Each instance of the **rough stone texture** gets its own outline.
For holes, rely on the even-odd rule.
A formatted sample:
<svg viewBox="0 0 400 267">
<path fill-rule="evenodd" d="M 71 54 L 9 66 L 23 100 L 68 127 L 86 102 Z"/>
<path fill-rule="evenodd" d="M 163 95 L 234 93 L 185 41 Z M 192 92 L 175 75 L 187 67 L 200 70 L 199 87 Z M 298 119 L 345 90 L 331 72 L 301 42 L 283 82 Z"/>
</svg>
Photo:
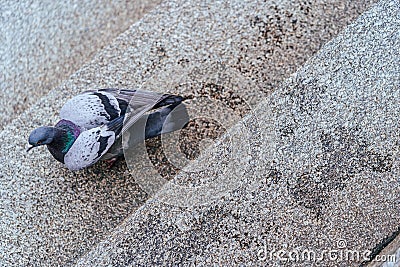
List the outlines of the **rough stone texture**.
<svg viewBox="0 0 400 267">
<path fill-rule="evenodd" d="M 1 132 L 0 163 L 2 167 L 0 182 L 0 238 L 1 246 L 0 265 L 11 266 L 40 265 L 44 266 L 71 265 L 107 235 L 130 214 L 138 208 L 148 196 L 135 180 L 140 178 L 140 169 L 135 173 L 130 172 L 122 163 L 116 170 L 105 170 L 105 165 L 99 165 L 83 171 L 72 173 L 66 170 L 49 155 L 45 148 L 40 148 L 29 154 L 25 153 L 29 132 L 38 125 L 54 124 L 57 120 L 58 110 L 66 99 L 79 92 L 91 88 L 141 88 L 151 90 L 176 92 L 191 96 L 204 98 L 228 105 L 228 111 L 239 110 L 240 116 L 218 119 L 226 124 L 226 130 L 250 107 L 254 106 L 281 81 L 333 36 L 366 8 L 373 1 L 320 1 L 313 3 L 308 2 L 270 1 L 204 1 L 195 3 L 182 1 L 167 1 L 128 30 L 102 51 L 88 64 L 18 117 Z M 244 218 L 237 202 L 250 204 L 246 209 L 265 203 L 269 199 L 275 199 L 284 207 L 292 202 L 276 194 L 271 198 L 261 186 L 262 191 L 248 194 L 244 189 L 231 195 L 232 201 L 224 197 L 227 207 L 210 206 L 207 211 L 194 214 L 193 220 L 201 220 L 192 226 L 191 218 L 179 215 L 177 220 L 189 220 L 186 227 L 182 221 L 180 228 L 193 230 L 181 234 L 183 247 L 177 246 L 175 251 L 149 258 L 149 254 L 138 254 L 137 261 L 157 260 L 163 256 L 182 258 L 188 257 L 185 251 L 200 255 L 206 264 L 218 249 L 228 260 L 235 251 L 226 252 L 241 242 L 242 246 L 255 241 L 242 240 L 241 227 L 252 225 L 256 230 L 278 228 L 262 221 L 257 213 Z M 150 254 L 169 247 L 160 242 L 169 235 L 161 237 L 155 233 L 165 233 L 164 222 L 169 222 L 173 212 L 167 216 L 160 215 L 160 208 L 170 213 L 169 207 L 153 201 L 147 204 L 160 207 L 151 212 L 151 205 L 140 214 L 149 214 L 148 221 L 144 217 L 137 234 L 142 236 L 144 244 L 140 249 L 148 249 L 149 242 L 155 242 Z M 182 183 L 198 184 L 198 179 L 187 177 Z M 214 106 L 206 105 L 206 114 L 214 114 Z M 215 159 L 214 171 L 217 175 L 222 168 Z M 120 261 L 130 261 L 130 253 L 126 259 L 122 250 Z M 212 225 L 221 227 L 212 232 L 207 231 Z M 262 198 L 259 203 L 251 201 L 255 197 Z M 286 218 L 285 214 L 276 214 L 276 221 L 282 216 Z M 157 240 L 147 239 L 154 233 Z M 227 247 L 221 248 L 217 243 L 224 243 Z M 208 233 L 215 240 L 210 243 Z M 176 239 L 171 239 L 170 244 L 175 245 Z M 267 215 L 269 210 L 258 210 Z M 202 213 L 212 216 L 208 220 Z M 236 208 L 231 215 L 229 208 Z M 313 212 L 306 209 L 312 218 Z M 177 229 L 172 223 L 171 230 Z M 232 217 L 238 224 L 231 222 Z"/>
<path fill-rule="evenodd" d="M 10 122 L 30 106 L 86 63 L 99 49 L 108 44 L 116 37 L 151 9 L 161 2 L 161 0 L 131 1 L 86 1 L 61 2 L 57 1 L 1 1 L 0 6 L 0 69 L 2 69 L 0 81 L 0 129 Z"/>
<path fill-rule="evenodd" d="M 223 141 L 201 158 L 198 166 L 214 165 L 224 167 L 218 177 L 226 181 L 240 181 L 239 187 L 228 192 L 207 205 L 182 207 L 165 203 L 175 201 L 177 192 L 183 198 L 197 196 L 185 193 L 194 187 L 189 181 L 203 179 L 203 183 L 212 182 L 215 174 L 208 176 L 198 172 L 184 172 L 179 174 L 161 191 L 115 230 L 112 235 L 78 262 L 78 266 L 188 265 L 276 265 L 301 266 L 312 264 L 327 266 L 357 266 L 363 263 L 365 252 L 377 253 L 377 247 L 399 229 L 400 215 L 398 208 L 400 203 L 399 122 L 400 109 L 398 104 L 400 68 L 398 52 L 400 48 L 400 4 L 396 1 L 381 1 L 362 16 L 279 87 L 267 101 L 263 102 L 247 117 L 230 131 Z M 320 258 L 324 250 L 336 251 L 330 259 L 328 254 L 320 261 L 279 261 L 275 253 L 271 260 L 268 253 L 282 249 L 287 252 L 311 250 Z M 232 149 L 238 149 L 239 153 L 233 153 L 226 164 L 224 157 L 218 158 L 229 136 L 233 138 Z M 355 254 L 346 254 L 348 250 L 360 252 L 360 259 L 352 258 Z M 186 181 L 186 187 L 178 191 L 176 185 Z M 214 191 L 210 191 L 209 199 L 213 198 Z"/>
</svg>

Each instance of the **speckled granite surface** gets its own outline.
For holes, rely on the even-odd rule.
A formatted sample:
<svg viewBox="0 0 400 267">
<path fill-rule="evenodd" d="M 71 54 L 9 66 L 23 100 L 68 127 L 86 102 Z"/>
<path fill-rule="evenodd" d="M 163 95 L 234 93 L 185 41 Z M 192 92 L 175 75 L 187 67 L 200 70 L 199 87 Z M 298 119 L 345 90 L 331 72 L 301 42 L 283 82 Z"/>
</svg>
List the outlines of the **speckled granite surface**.
<svg viewBox="0 0 400 267">
<path fill-rule="evenodd" d="M 116 37 L 162 1 L 160 0 L 132 1 L 94 1 L 87 0 L 66 2 L 54 1 L 1 1 L 0 6 L 0 69 L 2 69 L 0 79 L 0 130 L 39 99 L 89 61 L 98 50 L 107 45 Z"/>
<path fill-rule="evenodd" d="M 61 164 L 55 162 L 44 147 L 26 155 L 27 137 L 32 128 L 45 124 L 54 124 L 57 120 L 57 113 L 65 99 L 78 92 L 91 88 L 117 87 L 122 88 L 139 88 L 207 96 L 227 103 L 229 107 L 241 109 L 241 97 L 254 106 L 270 94 L 277 84 L 290 74 L 342 28 L 359 15 L 373 1 L 326 1 L 293 3 L 284 1 L 247 1 L 205 1 L 193 3 L 182 1 L 167 1 L 128 30 L 103 50 L 88 64 L 18 117 L 1 132 L 0 159 L 1 170 L 0 187 L 1 201 L 0 234 L 1 250 L 0 265 L 21 266 L 37 265 L 48 266 L 73 264 L 108 234 L 119 236 L 113 229 L 143 204 L 149 196 L 135 181 L 138 176 L 128 170 L 122 162 L 113 170 L 106 170 L 104 165 L 98 165 L 90 169 L 74 173 L 65 170 Z M 264 220 L 274 209 L 260 209 L 266 200 L 274 200 L 284 207 L 294 201 L 281 196 L 278 189 L 271 197 L 265 188 L 252 192 L 252 185 L 234 191 L 231 195 L 222 198 L 228 206 L 210 206 L 205 210 L 182 213 L 180 208 L 173 208 L 153 200 L 136 215 L 139 220 L 129 227 L 140 227 L 134 235 L 125 236 L 144 243 L 139 249 L 149 249 L 151 242 L 155 247 L 142 254 L 138 249 L 114 251 L 98 256 L 98 260 L 113 261 L 121 263 L 156 261 L 184 261 L 190 254 L 205 263 L 215 260 L 214 255 L 222 255 L 221 263 L 232 257 L 236 247 L 256 242 L 252 235 L 242 241 L 242 227 L 251 225 L 255 233 L 264 229 L 280 229 Z M 175 213 L 179 222 L 180 239 L 174 238 L 175 232 L 168 233 L 168 224 L 173 232 L 178 228 L 171 222 Z M 323 206 L 310 210 L 300 206 L 312 221 Z M 287 218 L 287 225 L 296 218 L 277 212 L 272 220 Z M 268 181 L 275 181 L 275 175 L 260 169 L 260 175 Z M 241 215 L 245 211 L 254 207 L 261 213 Z M 243 148 L 252 148 L 252 135 L 250 131 L 248 144 Z M 222 73 L 220 77 L 207 78 L 216 71 Z M 238 95 L 233 102 L 229 97 L 230 93 Z M 81 265 L 94 254 L 90 254 L 82 259 Z M 266 167 L 254 162 L 254 169 Z M 170 243 L 164 244 L 162 238 L 170 238 Z M 168 252 L 160 253 L 170 246 L 175 247 Z M 264 197 L 259 203 L 255 201 L 255 197 Z M 124 242 L 129 247 L 139 244 Z M 237 257 L 245 259 L 243 254 L 237 253 Z M 252 179 L 244 177 L 243 184 Z M 255 258 L 249 252 L 249 261 Z M 189 182 L 196 185 L 196 178 Z M 225 235 L 225 230 L 233 234 Z M 241 81 L 247 86 L 241 86 Z"/>
<path fill-rule="evenodd" d="M 231 148 L 242 152 L 231 155 L 228 168 L 224 168 L 217 178 L 240 179 L 239 187 L 205 205 L 182 208 L 167 202 L 176 199 L 176 185 L 187 184 L 181 195 L 191 187 L 192 180 L 201 180 L 205 183 L 212 182 L 214 176 L 200 173 L 181 173 L 164 189 L 120 225 L 112 235 L 79 261 L 78 266 L 190 265 L 274 265 L 301 266 L 312 264 L 327 266 L 359 266 L 368 255 L 374 255 L 379 244 L 399 228 L 400 214 L 398 210 L 400 198 L 399 161 L 399 92 L 400 4 L 395 1 L 382 1 L 364 14 L 342 34 L 328 44 L 314 57 L 277 89 L 268 100 L 263 102 L 228 134 L 234 141 Z M 226 164 L 223 158 L 214 158 L 224 149 L 224 141 L 209 152 L 196 166 Z M 301 259 L 303 251 L 316 253 L 310 261 Z M 209 199 L 214 192 L 210 191 Z"/>
</svg>

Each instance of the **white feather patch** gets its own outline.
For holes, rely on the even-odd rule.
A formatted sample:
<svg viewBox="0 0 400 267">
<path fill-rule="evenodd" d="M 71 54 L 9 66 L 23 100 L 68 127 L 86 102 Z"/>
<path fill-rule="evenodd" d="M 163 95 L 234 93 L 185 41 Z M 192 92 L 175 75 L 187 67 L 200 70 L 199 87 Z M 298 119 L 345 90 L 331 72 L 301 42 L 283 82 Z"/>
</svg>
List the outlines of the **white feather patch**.
<svg viewBox="0 0 400 267">
<path fill-rule="evenodd" d="M 89 129 L 103 125 L 110 121 L 110 114 L 106 111 L 101 99 L 97 96 L 91 92 L 78 95 L 72 98 L 66 102 L 60 111 L 60 118 L 71 121 L 77 125 L 84 128 Z M 118 117 L 121 112 L 117 99 L 111 94 L 103 92 L 96 92 L 102 95 L 115 110 L 118 115 Z"/>
<path fill-rule="evenodd" d="M 115 133 L 112 131 L 108 131 L 106 127 L 97 127 L 86 131 L 82 132 L 67 153 L 64 158 L 64 162 L 67 168 L 71 170 L 78 170 L 92 165 L 98 161 L 109 149 L 113 144 L 115 140 Z M 103 147 L 100 146 L 103 141 Z M 103 148 L 102 151 L 99 150 Z"/>
</svg>

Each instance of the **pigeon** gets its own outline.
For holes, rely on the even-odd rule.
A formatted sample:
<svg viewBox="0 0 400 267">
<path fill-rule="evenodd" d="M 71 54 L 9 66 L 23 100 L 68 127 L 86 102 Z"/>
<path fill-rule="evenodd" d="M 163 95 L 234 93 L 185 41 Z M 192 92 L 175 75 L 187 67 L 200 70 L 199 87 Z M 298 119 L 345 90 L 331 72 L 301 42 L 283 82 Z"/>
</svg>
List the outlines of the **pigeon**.
<svg viewBox="0 0 400 267">
<path fill-rule="evenodd" d="M 46 145 L 49 151 L 55 159 L 64 164 L 70 170 L 79 170 L 90 166 L 101 160 L 107 160 L 114 161 L 119 157 L 123 156 L 123 150 L 135 143 L 183 128 L 187 123 L 189 119 L 186 107 L 182 102 L 186 99 L 181 96 L 169 94 L 162 94 L 141 90 L 113 89 L 99 89 L 86 91 L 68 100 L 60 111 L 60 119 L 54 127 L 44 126 L 34 129 L 31 133 L 28 141 L 31 146 L 27 151 L 42 145 Z M 128 144 L 122 144 L 122 134 L 126 133 L 131 134 L 134 128 L 134 136 L 130 136 Z"/>
</svg>

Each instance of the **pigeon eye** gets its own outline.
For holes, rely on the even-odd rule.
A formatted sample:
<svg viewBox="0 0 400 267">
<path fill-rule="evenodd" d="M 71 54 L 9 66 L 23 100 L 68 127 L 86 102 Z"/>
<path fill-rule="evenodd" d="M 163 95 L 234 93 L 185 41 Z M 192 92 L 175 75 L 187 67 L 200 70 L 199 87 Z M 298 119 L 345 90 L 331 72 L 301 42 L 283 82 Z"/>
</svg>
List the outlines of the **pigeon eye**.
<svg viewBox="0 0 400 267">
<path fill-rule="evenodd" d="M 38 145 L 42 144 L 42 141 L 38 141 L 37 144 Z"/>
</svg>

